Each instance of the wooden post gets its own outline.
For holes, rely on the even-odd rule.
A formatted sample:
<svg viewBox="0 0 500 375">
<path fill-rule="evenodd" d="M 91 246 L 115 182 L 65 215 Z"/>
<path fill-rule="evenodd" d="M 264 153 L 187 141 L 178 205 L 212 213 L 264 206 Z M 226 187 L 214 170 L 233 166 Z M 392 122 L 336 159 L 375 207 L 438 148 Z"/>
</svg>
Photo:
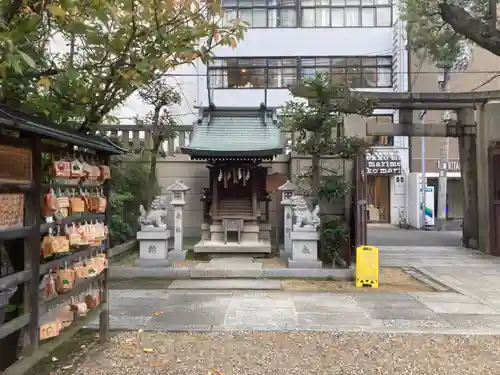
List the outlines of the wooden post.
<svg viewBox="0 0 500 375">
<path fill-rule="evenodd" d="M 478 244 L 478 202 L 477 195 L 478 191 L 477 182 L 477 150 L 476 137 L 473 135 L 462 135 L 458 137 L 461 179 L 463 184 L 464 200 L 463 229 L 463 245 L 468 248 L 477 248 Z M 462 109 L 457 111 L 458 119 L 458 125 L 471 124 L 475 122 L 475 114 L 473 109 Z"/>
<path fill-rule="evenodd" d="M 216 170 L 212 167 L 210 170 L 210 182 L 212 185 L 212 203 L 211 207 L 212 215 L 212 220 L 217 215 L 219 202 L 219 198 L 218 183 Z"/>
<path fill-rule="evenodd" d="M 257 167 L 252 170 L 251 175 L 252 197 L 252 215 L 253 217 L 257 217 L 257 213 L 258 209 L 257 204 L 257 193 L 259 186 L 258 187 L 259 175 L 259 168 Z"/>
<path fill-rule="evenodd" d="M 109 268 L 104 269 L 104 276 L 101 288 L 101 303 L 104 306 L 99 315 L 99 338 L 101 344 L 108 342 L 110 337 L 109 332 L 110 321 L 109 312 L 109 273 Z M 108 179 L 104 184 L 103 189 L 105 196 L 109 203 L 110 198 L 111 183 Z M 105 213 L 105 222 L 107 226 L 109 224 L 111 214 L 110 210 L 110 206 L 108 203 Z M 109 259 L 109 253 L 110 241 L 109 235 L 105 242 L 105 250 L 106 258 Z M 105 165 L 110 165 L 110 157 L 106 154 L 103 159 Z"/>
<path fill-rule="evenodd" d="M 39 347 L 39 293 L 40 255 L 40 239 L 41 211 L 40 203 L 41 195 L 41 158 L 40 139 L 38 135 L 32 134 L 30 138 L 32 154 L 32 166 L 31 164 L 33 187 L 26 193 L 25 210 L 25 226 L 33 226 L 29 235 L 24 242 L 25 267 L 31 269 L 31 278 L 25 291 L 24 297 L 25 305 L 30 313 L 30 320 L 28 324 L 30 343 L 26 349 L 29 356 Z"/>
</svg>

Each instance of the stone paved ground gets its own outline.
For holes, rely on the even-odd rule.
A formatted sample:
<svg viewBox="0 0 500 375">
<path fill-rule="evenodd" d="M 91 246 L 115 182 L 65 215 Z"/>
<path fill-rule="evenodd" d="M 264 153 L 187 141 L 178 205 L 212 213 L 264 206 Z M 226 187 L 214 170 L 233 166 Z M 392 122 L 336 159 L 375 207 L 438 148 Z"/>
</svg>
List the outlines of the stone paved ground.
<svg viewBox="0 0 500 375">
<path fill-rule="evenodd" d="M 426 292 L 404 293 L 291 293 L 280 291 L 206 291 L 158 290 L 122 290 L 111 292 L 111 324 L 113 329 L 140 329 L 158 331 L 219 331 L 238 330 L 283 331 L 299 330 L 308 331 L 337 331 L 467 333 L 500 334 L 500 309 L 495 309 L 479 302 L 473 298 L 455 293 L 442 293 Z"/>
<path fill-rule="evenodd" d="M 368 233 L 368 242 L 370 245 L 385 246 L 430 246 L 461 247 L 461 230 L 432 231 L 408 230 L 402 229 L 386 224 L 369 224 Z"/>
<path fill-rule="evenodd" d="M 428 243 L 439 242 L 440 234 L 446 239 L 450 232 L 425 232 L 384 228 L 370 230 L 370 238 L 387 238 L 398 244 L 409 238 L 410 246 L 399 246 L 370 243 L 379 247 L 381 266 L 414 266 L 461 293 L 353 293 L 349 294 L 327 293 L 289 293 L 281 291 L 207 291 L 125 290 L 113 292 L 111 302 L 112 327 L 116 329 L 186 330 L 211 331 L 239 329 L 268 330 L 347 330 L 410 332 L 479 333 L 490 334 L 500 332 L 500 259 L 466 249 L 450 246 L 413 246 L 414 233 Z M 161 311 L 164 315 L 152 316 L 155 311 Z"/>
</svg>

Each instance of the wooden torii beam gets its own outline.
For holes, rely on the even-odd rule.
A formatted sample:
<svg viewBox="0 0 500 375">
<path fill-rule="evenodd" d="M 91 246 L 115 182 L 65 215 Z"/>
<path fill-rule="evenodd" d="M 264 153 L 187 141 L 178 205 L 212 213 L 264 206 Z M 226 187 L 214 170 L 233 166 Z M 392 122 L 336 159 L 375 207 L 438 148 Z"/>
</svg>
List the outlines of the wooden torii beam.
<svg viewBox="0 0 500 375">
<path fill-rule="evenodd" d="M 400 123 L 376 123 L 368 121 L 366 125 L 366 134 L 369 136 L 413 136 L 436 137 L 447 137 L 476 136 L 476 124 L 458 124 L 455 119 L 447 123 L 413 123 L 412 110 L 450 110 L 473 109 L 485 103 L 490 100 L 500 99 L 500 90 L 494 90 L 492 91 L 447 93 L 441 92 L 434 93 L 396 92 L 362 92 L 363 97 L 373 99 L 377 109 L 396 109 L 400 110 Z"/>
<path fill-rule="evenodd" d="M 407 92 L 388 92 L 358 91 L 365 98 L 373 99 L 375 102 L 375 108 L 380 109 L 400 109 L 423 110 L 445 110 L 474 108 L 479 105 L 483 104 L 490 100 L 500 100 L 500 90 L 492 90 L 494 91 L 471 92 L 463 92 L 447 93 L 443 92 L 431 93 Z"/>
<path fill-rule="evenodd" d="M 454 121 L 450 121 L 450 123 L 387 123 L 378 123 L 368 120 L 366 124 L 366 134 L 369 136 L 409 136 L 432 137 L 458 137 L 468 135 L 476 135 L 476 124 L 469 124 L 459 125 Z"/>
</svg>

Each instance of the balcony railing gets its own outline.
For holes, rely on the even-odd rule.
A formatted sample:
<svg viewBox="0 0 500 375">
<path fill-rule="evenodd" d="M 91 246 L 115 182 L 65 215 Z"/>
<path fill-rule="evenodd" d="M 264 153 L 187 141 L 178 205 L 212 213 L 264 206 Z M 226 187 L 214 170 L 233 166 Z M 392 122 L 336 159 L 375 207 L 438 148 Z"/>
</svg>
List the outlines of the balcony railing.
<svg viewBox="0 0 500 375">
<path fill-rule="evenodd" d="M 152 136 L 148 127 L 141 127 L 134 124 L 130 125 L 102 125 L 98 133 L 106 135 L 113 138 L 118 139 L 122 147 L 136 154 L 140 154 L 151 151 L 152 145 Z M 189 145 L 192 129 L 192 125 L 179 125 L 175 127 L 178 133 L 175 138 L 165 141 L 163 147 L 167 155 L 174 155 L 180 153 L 180 147 Z M 290 133 L 282 132 L 282 142 L 284 149 L 284 153 L 289 153 L 297 137 Z"/>
<path fill-rule="evenodd" d="M 140 127 L 134 124 L 128 125 L 102 125 L 99 130 L 98 134 L 104 134 L 109 137 L 117 139 L 125 149 L 137 154 L 150 151 L 153 145 L 151 132 L 149 127 L 140 126 Z M 174 128 L 178 133 L 176 139 L 169 139 L 163 146 L 168 155 L 172 155 L 179 152 L 179 147 L 188 145 L 192 128 L 192 125 L 179 125 Z"/>
</svg>

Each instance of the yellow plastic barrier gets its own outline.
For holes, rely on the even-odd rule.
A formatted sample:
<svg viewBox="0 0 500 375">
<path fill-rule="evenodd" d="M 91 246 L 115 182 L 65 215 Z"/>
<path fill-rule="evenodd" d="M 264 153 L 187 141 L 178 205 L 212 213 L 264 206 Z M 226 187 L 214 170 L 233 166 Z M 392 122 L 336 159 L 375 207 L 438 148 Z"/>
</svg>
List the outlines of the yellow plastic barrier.
<svg viewBox="0 0 500 375">
<path fill-rule="evenodd" d="M 371 246 L 361 246 L 356 249 L 356 287 L 360 288 L 365 287 L 378 288 L 379 284 L 379 255 L 378 248 Z"/>
</svg>

